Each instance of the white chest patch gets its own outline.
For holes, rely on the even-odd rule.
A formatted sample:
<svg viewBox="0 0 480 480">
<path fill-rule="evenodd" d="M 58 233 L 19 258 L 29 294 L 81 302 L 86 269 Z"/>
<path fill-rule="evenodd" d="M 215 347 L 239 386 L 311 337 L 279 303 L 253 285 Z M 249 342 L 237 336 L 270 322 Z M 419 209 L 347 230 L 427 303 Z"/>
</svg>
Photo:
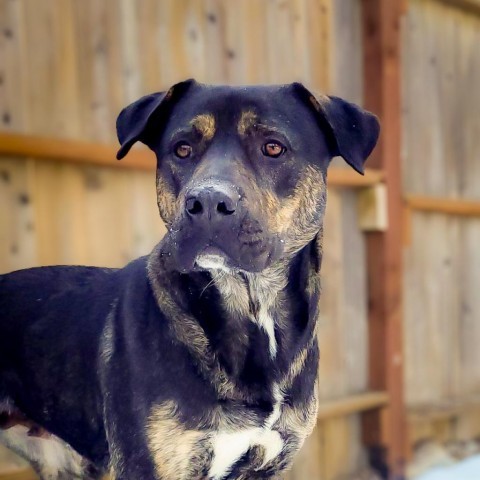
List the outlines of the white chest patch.
<svg viewBox="0 0 480 480">
<path fill-rule="evenodd" d="M 275 384 L 273 391 L 275 402 L 273 410 L 262 428 L 254 428 L 246 429 L 235 432 L 220 432 L 215 434 L 212 440 L 214 456 L 209 471 L 209 478 L 216 480 L 221 480 L 229 473 L 236 462 L 248 451 L 250 447 L 258 445 L 264 447 L 265 451 L 265 456 L 262 464 L 265 465 L 279 455 L 283 448 L 284 443 L 278 431 L 272 429 L 273 425 L 277 422 L 281 414 L 281 409 L 283 398 L 279 387 Z"/>
<path fill-rule="evenodd" d="M 264 464 L 275 458 L 281 451 L 283 447 L 283 441 L 278 431 L 261 428 L 253 428 L 237 432 L 227 433 L 217 433 L 213 440 L 214 455 L 209 473 L 209 478 L 216 480 L 221 480 L 229 473 L 236 461 L 240 459 L 242 455 L 246 453 L 251 446 L 259 445 L 264 447 L 265 453 Z"/>
</svg>

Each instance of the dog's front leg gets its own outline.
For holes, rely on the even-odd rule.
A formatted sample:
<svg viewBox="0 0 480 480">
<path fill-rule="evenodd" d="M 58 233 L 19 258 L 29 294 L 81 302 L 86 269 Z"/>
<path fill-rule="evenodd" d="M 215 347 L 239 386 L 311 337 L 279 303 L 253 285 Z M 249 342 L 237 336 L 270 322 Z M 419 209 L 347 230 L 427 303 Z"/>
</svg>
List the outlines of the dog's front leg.
<svg viewBox="0 0 480 480">
<path fill-rule="evenodd" d="M 148 449 L 145 433 L 141 427 L 141 420 L 124 405 L 119 402 L 112 402 L 112 406 L 107 399 L 105 411 L 105 427 L 109 451 L 109 463 L 111 480 L 158 480 L 153 462 Z"/>
<path fill-rule="evenodd" d="M 131 434 L 133 438 L 120 440 L 119 443 L 109 438 L 110 460 L 110 476 L 111 480 L 158 480 L 154 467 L 149 455 L 148 451 L 142 441 L 139 441 L 143 435 L 139 434 Z"/>
<path fill-rule="evenodd" d="M 263 448 L 259 446 L 253 446 L 233 468 L 224 480 L 282 480 L 284 472 L 288 469 L 291 463 L 291 455 L 287 455 L 283 454 L 271 461 L 265 464 L 265 452 Z"/>
</svg>

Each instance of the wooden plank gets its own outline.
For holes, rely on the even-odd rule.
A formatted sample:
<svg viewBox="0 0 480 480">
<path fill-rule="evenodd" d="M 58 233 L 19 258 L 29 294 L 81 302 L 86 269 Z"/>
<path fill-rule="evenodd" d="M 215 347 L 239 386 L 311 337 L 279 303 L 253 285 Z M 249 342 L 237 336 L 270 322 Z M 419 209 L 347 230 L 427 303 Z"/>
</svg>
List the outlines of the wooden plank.
<svg viewBox="0 0 480 480">
<path fill-rule="evenodd" d="M 328 480 L 335 480 L 349 473 L 351 466 L 348 458 L 351 448 L 352 436 L 348 418 L 334 417 L 323 421 L 320 425 L 320 429 L 323 447 L 322 457 L 320 463 L 321 471 L 321 475 L 313 476 L 306 476 L 301 478 L 310 479 L 318 478 Z"/>
<path fill-rule="evenodd" d="M 368 391 L 370 392 L 361 393 L 334 400 L 319 402 L 318 419 L 322 420 L 322 419 L 345 416 L 356 413 L 379 408 L 382 408 L 388 405 L 389 401 L 388 395 L 386 392 L 376 391 Z"/>
<path fill-rule="evenodd" d="M 390 401 L 386 408 L 368 412 L 364 416 L 364 439 L 371 448 L 371 452 L 384 452 L 391 476 L 401 478 L 404 474 L 406 451 L 406 417 L 404 405 L 403 378 L 402 275 L 402 217 L 401 126 L 400 34 L 401 4 L 395 0 L 362 0 L 364 60 L 364 85 L 365 107 L 378 115 L 382 125 L 382 132 L 379 144 L 369 161 L 370 165 L 385 172 L 385 182 L 387 187 L 388 229 L 384 232 L 366 233 L 368 266 L 369 320 L 369 385 L 371 389 L 387 391 Z M 380 459 L 376 458 L 377 466 Z"/>
<path fill-rule="evenodd" d="M 154 155 L 150 150 L 133 148 L 126 158 L 120 162 L 115 159 L 118 147 L 111 145 L 74 140 L 52 138 L 40 136 L 3 132 L 0 136 L 0 155 L 4 156 L 27 157 L 33 157 L 37 159 L 44 160 L 115 167 L 139 170 L 153 171 L 156 166 Z M 329 186 L 358 188 L 375 185 L 383 181 L 384 175 L 382 171 L 367 169 L 364 176 L 359 175 L 349 169 L 332 167 L 328 172 L 328 182 Z"/>
<path fill-rule="evenodd" d="M 73 140 L 56 139 L 34 135 L 26 135 L 10 133 L 0 133 L 0 155 L 23 157 L 32 157 L 40 159 L 107 166 L 116 166 L 129 169 L 152 170 L 156 167 L 155 158 L 152 152 L 148 150 L 135 149 L 130 152 L 127 159 L 118 163 L 116 159 L 117 146 Z"/>
<path fill-rule="evenodd" d="M 480 0 L 436 0 L 438 1 L 452 6 L 458 8 L 480 15 Z"/>
<path fill-rule="evenodd" d="M 292 469 L 286 474 L 284 480 L 298 480 L 323 478 L 321 475 L 323 453 L 322 430 L 320 424 L 307 439 L 295 458 Z"/>
<path fill-rule="evenodd" d="M 311 0 L 307 3 L 308 7 L 307 26 L 309 33 L 309 41 L 310 45 L 309 52 L 309 76 L 308 78 L 311 88 L 326 92 L 331 91 L 332 59 L 332 54 L 333 50 L 332 43 L 332 14 L 333 0 Z"/>
<path fill-rule="evenodd" d="M 408 412 L 409 432 L 409 441 L 414 445 L 428 440 L 432 440 L 440 443 L 470 441 L 477 438 L 480 434 L 480 400 L 477 395 L 469 398 L 458 399 L 450 403 L 446 402 L 439 404 L 432 404 L 410 408 Z"/>
<path fill-rule="evenodd" d="M 409 421 L 416 422 L 449 419 L 470 411 L 480 411 L 480 394 L 463 397 L 444 400 L 433 404 L 432 403 L 410 407 L 409 406 L 408 413 Z"/>
<path fill-rule="evenodd" d="M 385 175 L 383 171 L 378 169 L 365 169 L 365 175 L 362 176 L 352 170 L 338 167 L 331 167 L 328 172 L 328 178 L 327 182 L 329 186 L 359 188 L 371 186 L 384 182 Z"/>
<path fill-rule="evenodd" d="M 342 193 L 335 189 L 329 192 L 328 205 L 324 219 L 323 227 L 324 231 L 323 250 L 329 254 L 323 256 L 322 263 L 322 296 L 320 300 L 320 311 L 317 330 L 321 356 L 319 364 L 319 378 L 320 378 L 318 395 L 320 402 L 336 398 L 340 398 L 348 394 L 347 363 L 348 359 L 346 351 L 345 336 L 346 328 L 344 310 L 344 290 L 338 287 L 344 284 L 344 278 L 347 273 L 343 251 L 344 241 L 342 223 L 338 221 L 342 214 Z"/>
<path fill-rule="evenodd" d="M 440 197 L 416 195 L 407 195 L 405 198 L 405 203 L 408 208 L 419 211 L 445 214 L 449 215 L 469 217 L 480 217 L 480 201 L 472 201 L 461 199 L 457 199 L 445 197 Z"/>
<path fill-rule="evenodd" d="M 16 470 L 12 471 L 0 472 L 0 480 L 38 480 L 38 477 L 32 469 L 29 468 L 27 469 Z"/>
<path fill-rule="evenodd" d="M 37 242 L 38 238 L 36 224 L 34 199 L 31 191 L 34 184 L 31 169 L 32 165 L 31 160 L 2 158 L 0 163 L 0 272 L 6 272 L 28 267 L 37 264 Z"/>
<path fill-rule="evenodd" d="M 34 471 L 30 468 L 23 468 L 18 470 L 6 471 L 0 471 L 0 480 L 38 480 L 39 478 Z M 101 480 L 108 480 L 111 478 L 106 474 Z"/>
</svg>

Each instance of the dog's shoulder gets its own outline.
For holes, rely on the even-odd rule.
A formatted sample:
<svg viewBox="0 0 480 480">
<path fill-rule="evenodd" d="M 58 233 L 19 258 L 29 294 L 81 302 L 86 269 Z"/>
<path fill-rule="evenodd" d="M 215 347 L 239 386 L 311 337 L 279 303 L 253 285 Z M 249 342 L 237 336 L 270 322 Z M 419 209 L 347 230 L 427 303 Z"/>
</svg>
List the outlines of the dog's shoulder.
<svg viewBox="0 0 480 480">
<path fill-rule="evenodd" d="M 101 281 L 118 270 L 108 268 L 81 266 L 60 266 L 37 267 L 15 271 L 0 275 L 0 294 L 3 301 L 8 296 L 16 292 L 19 295 L 25 296 L 30 295 L 34 296 L 39 294 L 48 296 L 74 288 L 80 288 L 91 282 Z"/>
<path fill-rule="evenodd" d="M 40 267 L 17 271 L 0 276 L 0 317 L 14 319 L 16 323 L 22 323 L 22 319 L 40 314 L 47 306 L 62 310 L 70 307 L 76 300 L 80 301 L 83 296 L 87 297 L 92 289 L 104 293 L 110 277 L 114 274 L 115 270 L 92 267 L 60 266 Z"/>
</svg>

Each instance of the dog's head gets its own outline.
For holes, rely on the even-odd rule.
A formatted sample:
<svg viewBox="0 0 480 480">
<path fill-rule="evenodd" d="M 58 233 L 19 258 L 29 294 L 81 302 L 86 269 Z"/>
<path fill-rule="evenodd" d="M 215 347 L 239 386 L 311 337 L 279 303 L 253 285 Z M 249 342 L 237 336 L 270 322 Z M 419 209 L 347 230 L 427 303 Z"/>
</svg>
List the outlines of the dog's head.
<svg viewBox="0 0 480 480">
<path fill-rule="evenodd" d="M 156 93 L 142 98 L 122 111 L 117 121 L 117 130 L 121 147 L 116 158 L 123 158 L 135 142 L 140 141 L 152 149 L 157 157 L 157 190 L 160 213 L 169 230 L 162 246 L 162 254 L 170 257 L 177 269 L 184 272 L 199 268 L 222 268 L 258 272 L 284 257 L 290 256 L 313 239 L 321 226 L 325 208 L 327 167 L 334 156 L 341 155 L 358 173 L 363 173 L 363 165 L 376 143 L 380 127 L 375 116 L 339 98 L 326 96 L 314 97 L 302 84 L 244 87 L 208 86 L 189 80 L 175 85 L 167 92 Z"/>
</svg>

